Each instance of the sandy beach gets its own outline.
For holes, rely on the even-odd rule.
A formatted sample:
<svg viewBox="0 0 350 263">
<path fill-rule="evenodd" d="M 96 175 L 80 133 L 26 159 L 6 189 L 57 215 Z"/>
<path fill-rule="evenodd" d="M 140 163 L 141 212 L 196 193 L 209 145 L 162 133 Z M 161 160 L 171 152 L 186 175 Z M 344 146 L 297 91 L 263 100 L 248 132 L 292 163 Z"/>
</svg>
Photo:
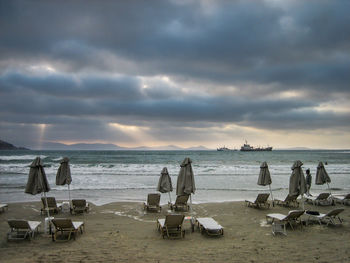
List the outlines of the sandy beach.
<svg viewBox="0 0 350 263">
<path fill-rule="evenodd" d="M 271 232 L 271 225 L 266 224 L 265 216 L 269 213 L 280 213 L 287 214 L 290 209 L 278 206 L 267 209 L 258 209 L 246 207 L 243 202 L 210 203 L 193 205 L 193 214 L 198 217 L 212 217 L 224 227 L 224 237 L 208 237 L 197 229 L 192 233 L 189 221 L 184 223 L 186 234 L 184 239 L 163 239 L 156 229 L 156 220 L 165 216 L 169 212 L 167 206 L 163 206 L 162 213 L 144 213 L 142 203 L 129 203 L 121 202 L 98 206 L 91 204 L 90 213 L 81 215 L 72 215 L 61 212 L 54 217 L 68 217 L 76 221 L 84 221 L 86 225 L 84 234 L 78 234 L 76 240 L 53 242 L 51 236 L 43 233 L 43 223 L 39 234 L 31 241 L 7 241 L 6 235 L 9 230 L 7 219 L 20 218 L 31 220 L 44 221 L 44 216 L 40 215 L 41 204 L 37 202 L 29 203 L 11 203 L 8 210 L 0 214 L 1 219 L 0 228 L 0 257 L 2 262 L 350 262 L 350 230 L 349 226 L 350 218 L 350 210 L 347 206 L 341 216 L 344 220 L 342 225 L 332 226 L 320 225 L 316 223 L 293 230 L 287 227 L 287 236 L 279 235 L 273 236 Z M 305 209 L 316 210 L 326 212 L 334 208 L 333 206 L 323 207 L 314 207 L 306 204 Z"/>
</svg>

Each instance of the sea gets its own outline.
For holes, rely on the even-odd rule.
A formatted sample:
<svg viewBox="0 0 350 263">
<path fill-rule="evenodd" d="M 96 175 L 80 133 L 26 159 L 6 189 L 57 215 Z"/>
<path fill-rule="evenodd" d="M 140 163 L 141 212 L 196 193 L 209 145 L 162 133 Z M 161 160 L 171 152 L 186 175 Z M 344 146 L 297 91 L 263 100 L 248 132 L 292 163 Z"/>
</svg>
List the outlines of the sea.
<svg viewBox="0 0 350 263">
<path fill-rule="evenodd" d="M 289 179 L 292 171 L 291 167 L 296 160 L 303 161 L 303 170 L 310 169 L 313 182 L 311 188 L 312 194 L 330 191 L 334 194 L 350 193 L 350 150 L 275 150 L 268 152 L 213 151 L 39 151 L 14 150 L 10 151 L 0 151 L 0 202 L 5 203 L 39 201 L 41 196 L 23 193 L 27 182 L 31 162 L 38 156 L 44 161 L 45 170 L 51 189 L 46 196 L 55 196 L 57 200 L 69 200 L 69 194 L 71 198 L 83 198 L 97 205 L 101 205 L 112 202 L 145 202 L 148 193 L 155 193 L 162 168 L 167 167 L 172 180 L 174 192 L 162 194 L 160 203 L 164 204 L 175 199 L 176 195 L 176 184 L 181 162 L 188 156 L 191 160 L 195 177 L 196 191 L 192 196 L 192 203 L 198 203 L 240 201 L 248 199 L 254 199 L 258 193 L 269 192 L 269 186 L 261 186 L 257 185 L 261 162 L 267 161 L 272 180 L 271 186 L 273 198 L 284 199 L 288 193 Z M 63 157 L 69 157 L 72 180 L 69 193 L 67 185 L 58 187 L 55 183 L 57 170 Z M 317 165 L 322 160 L 332 182 L 328 185 L 315 185 Z"/>
</svg>

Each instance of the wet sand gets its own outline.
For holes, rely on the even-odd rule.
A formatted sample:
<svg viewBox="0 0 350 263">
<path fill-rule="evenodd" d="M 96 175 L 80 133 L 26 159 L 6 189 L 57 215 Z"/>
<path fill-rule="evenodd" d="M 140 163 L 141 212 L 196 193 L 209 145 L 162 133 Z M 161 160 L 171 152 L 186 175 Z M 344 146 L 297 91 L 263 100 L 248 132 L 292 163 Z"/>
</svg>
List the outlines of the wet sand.
<svg viewBox="0 0 350 263">
<path fill-rule="evenodd" d="M 7 241 L 6 235 L 9 230 L 7 219 L 20 218 L 44 222 L 44 216 L 40 215 L 41 204 L 37 202 L 30 203 L 17 203 L 9 204 L 9 209 L 0 215 L 0 256 L 1 262 L 350 262 L 350 207 L 346 206 L 341 216 L 344 220 L 342 225 L 331 226 L 321 225 L 317 223 L 293 230 L 287 227 L 287 236 L 281 235 L 272 236 L 271 225 L 266 224 L 266 213 L 280 213 L 287 214 L 290 209 L 278 206 L 267 209 L 258 209 L 246 207 L 243 202 L 210 203 L 193 205 L 193 214 L 198 217 L 212 217 L 224 227 L 224 237 L 210 237 L 205 234 L 201 234 L 197 228 L 192 234 L 189 221 L 184 223 L 186 234 L 184 239 L 163 239 L 156 229 L 156 222 L 158 218 L 164 218 L 169 211 L 165 204 L 161 213 L 144 213 L 142 203 L 112 203 L 101 206 L 90 205 L 91 209 L 90 213 L 81 215 L 70 215 L 70 213 L 59 213 L 54 217 L 68 217 L 76 221 L 85 221 L 85 233 L 77 235 L 76 240 L 53 242 L 50 235 L 43 233 L 44 223 L 39 234 L 31 241 Z M 325 213 L 335 206 L 320 207 L 306 205 L 304 209 L 317 210 Z"/>
</svg>

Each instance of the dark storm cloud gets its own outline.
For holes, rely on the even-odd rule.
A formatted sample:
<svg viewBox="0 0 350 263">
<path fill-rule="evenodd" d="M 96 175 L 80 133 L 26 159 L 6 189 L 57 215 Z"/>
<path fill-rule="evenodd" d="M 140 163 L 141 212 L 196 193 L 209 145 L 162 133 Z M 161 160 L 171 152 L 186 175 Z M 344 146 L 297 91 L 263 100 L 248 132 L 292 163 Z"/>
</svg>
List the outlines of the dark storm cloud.
<svg viewBox="0 0 350 263">
<path fill-rule="evenodd" d="M 6 88 L 1 88 L 0 110 L 4 115 L 2 119 L 8 121 L 17 121 L 21 123 L 63 123 L 63 116 L 107 118 L 111 123 L 114 117 L 129 116 L 137 120 L 168 120 L 191 123 L 193 120 L 198 121 L 218 123 L 223 122 L 250 123 L 265 127 L 267 123 L 270 128 L 285 127 L 280 123 L 287 118 L 293 124 L 312 118 L 321 125 L 327 118 L 332 119 L 332 125 L 336 126 L 339 119 L 336 114 L 319 116 L 320 114 L 315 111 L 307 112 L 298 110 L 317 106 L 317 103 L 308 100 L 282 99 L 277 100 L 271 99 L 260 99 L 252 100 L 248 98 L 240 97 L 207 96 L 189 95 L 179 90 L 175 93 L 170 87 L 163 87 L 161 92 L 159 87 L 153 88 L 147 88 L 143 91 L 138 81 L 130 78 L 112 79 L 87 76 L 80 78 L 72 78 L 51 74 L 45 77 L 33 77 L 10 73 L 0 77 L 0 86 Z M 338 125 L 343 126 L 343 121 Z M 154 95 L 160 93 L 160 96 Z"/>
<path fill-rule="evenodd" d="M 184 125 L 188 127 L 219 127 L 225 123 L 280 130 L 287 129 L 295 130 L 325 127 L 349 128 L 349 119 L 346 114 L 329 109 L 320 111 L 319 107 L 350 99 L 350 15 L 350 0 L 272 1 L 97 1 L 0 1 L 0 121 L 9 125 L 32 125 L 43 123 L 51 124 L 51 137 L 77 139 L 82 132 L 85 138 L 97 139 L 95 132 L 87 129 L 88 125 L 96 125 L 106 139 L 128 139 L 119 135 L 111 135 L 107 124 L 112 122 L 156 128 L 162 122 L 177 127 Z M 164 130 L 160 138 L 178 134 L 173 128 L 172 132 Z M 281 96 L 282 92 L 301 93 L 298 97 Z M 5 133 L 10 136 L 10 129 Z"/>
<path fill-rule="evenodd" d="M 170 1 L 152 1 L 151 5 L 147 2 L 121 1 L 117 2 L 105 1 L 101 4 L 93 1 L 51 2 L 10 1 L 3 3 L 3 24 L 1 49 L 4 57 L 38 56 L 42 58 L 63 60 L 78 70 L 88 67 L 101 67 L 108 68 L 108 63 L 102 64 L 100 54 L 102 50 L 129 60 L 148 64 L 136 69 L 144 74 L 162 73 L 173 75 L 186 75 L 197 78 L 206 78 L 229 82 L 239 81 L 276 82 L 284 83 L 284 76 L 293 78 L 296 85 L 300 84 L 295 80 L 308 84 L 309 88 L 324 83 L 315 73 L 321 69 L 329 79 L 338 79 L 337 70 L 344 71 L 349 64 L 350 19 L 346 12 L 350 7 L 350 1 L 310 1 L 304 2 L 292 1 L 287 10 L 279 7 L 269 5 L 264 1 L 221 1 L 212 7 L 202 6 L 200 1 L 189 1 L 180 5 Z M 350 79 L 346 78 L 342 81 L 334 82 L 337 86 Z M 337 64 L 336 54 L 341 61 L 341 65 Z M 307 82 L 308 71 L 311 76 Z"/>
</svg>

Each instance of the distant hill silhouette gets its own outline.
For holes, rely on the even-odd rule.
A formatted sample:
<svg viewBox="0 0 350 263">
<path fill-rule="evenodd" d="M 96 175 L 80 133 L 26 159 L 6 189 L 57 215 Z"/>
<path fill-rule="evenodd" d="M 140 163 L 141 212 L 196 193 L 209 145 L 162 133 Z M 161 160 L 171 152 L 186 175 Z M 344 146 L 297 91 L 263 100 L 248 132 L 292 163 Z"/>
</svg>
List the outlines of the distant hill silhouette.
<svg viewBox="0 0 350 263">
<path fill-rule="evenodd" d="M 130 148 L 126 147 L 122 147 L 114 144 L 92 143 L 91 144 L 87 143 L 68 144 L 48 142 L 46 142 L 41 145 L 41 149 L 39 150 L 137 150 L 141 151 L 158 150 L 209 150 L 209 149 L 203 146 L 193 147 L 187 148 L 183 148 L 176 146 L 172 145 L 155 147 L 151 147 L 143 146 Z"/>
<path fill-rule="evenodd" d="M 23 147 L 17 147 L 12 144 L 9 143 L 4 141 L 0 140 L 0 150 L 29 150 Z"/>
</svg>

